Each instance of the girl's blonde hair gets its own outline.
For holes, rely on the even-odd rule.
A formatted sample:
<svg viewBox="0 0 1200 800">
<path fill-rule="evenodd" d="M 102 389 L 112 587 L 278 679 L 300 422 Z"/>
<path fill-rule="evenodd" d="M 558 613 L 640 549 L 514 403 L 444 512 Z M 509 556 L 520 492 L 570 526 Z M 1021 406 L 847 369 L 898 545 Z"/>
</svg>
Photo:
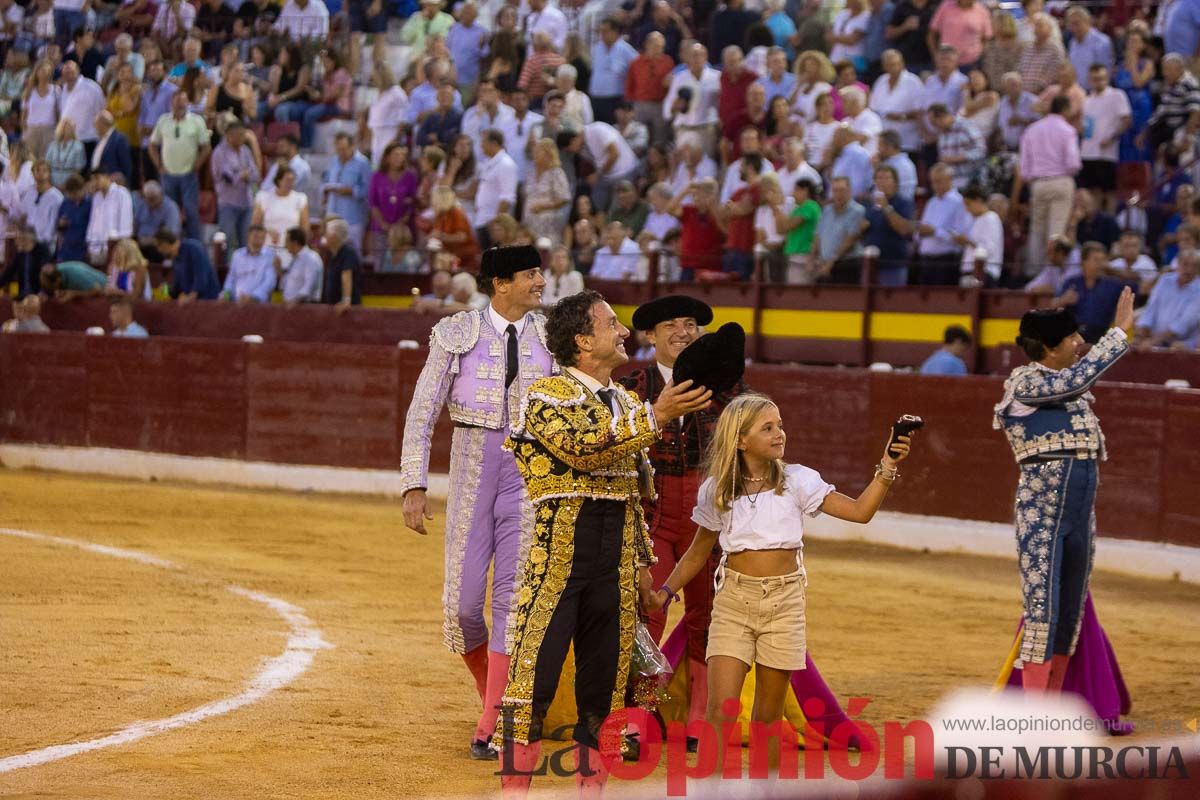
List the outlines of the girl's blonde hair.
<svg viewBox="0 0 1200 800">
<path fill-rule="evenodd" d="M 729 511 L 735 498 L 747 492 L 745 483 L 746 465 L 739 445 L 741 438 L 750 433 L 760 413 L 769 408 L 777 408 L 776 404 L 766 395 L 753 392 L 746 392 L 733 399 L 721 413 L 706 454 L 706 473 L 716 482 L 714 497 L 717 510 L 722 513 Z M 777 494 L 782 494 L 785 488 L 785 463 L 779 458 L 769 464 L 765 483 L 760 487 L 755 487 L 760 491 L 769 488 Z"/>
<path fill-rule="evenodd" d="M 148 262 L 142 254 L 139 246 L 136 240 L 128 238 L 118 241 L 114 246 L 112 257 L 112 263 L 115 268 L 121 270 L 133 270 L 140 271 L 148 267 Z"/>
</svg>

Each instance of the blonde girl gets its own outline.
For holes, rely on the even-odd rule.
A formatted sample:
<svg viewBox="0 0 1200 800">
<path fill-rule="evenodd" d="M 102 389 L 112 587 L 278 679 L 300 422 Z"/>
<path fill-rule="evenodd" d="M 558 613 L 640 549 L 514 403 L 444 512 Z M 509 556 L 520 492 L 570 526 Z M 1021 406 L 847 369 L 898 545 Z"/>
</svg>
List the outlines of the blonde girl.
<svg viewBox="0 0 1200 800">
<path fill-rule="evenodd" d="M 707 652 L 708 682 L 707 721 L 715 727 L 726 721 L 721 704 L 741 696 L 743 682 L 752 665 L 757 665 L 753 720 L 769 723 L 782 719 L 791 672 L 805 667 L 805 590 L 807 583 L 802 557 L 804 519 L 823 512 L 850 522 L 867 523 L 876 514 L 897 474 L 897 463 L 908 456 L 910 437 L 902 437 L 890 455 L 887 448 L 871 482 L 856 499 L 839 493 L 812 468 L 783 461 L 786 437 L 778 406 L 765 395 L 749 393 L 736 397 L 721 413 L 708 453 L 707 479 L 700 487 L 692 518 L 699 526 L 695 539 L 664 585 L 655 592 L 646 587 L 642 603 L 652 611 L 664 607 L 701 569 L 719 540 L 723 554 L 716 575 L 713 608 Z"/>
<path fill-rule="evenodd" d="M 152 293 L 147 261 L 141 252 L 138 243 L 133 239 L 126 238 L 117 242 L 113 247 L 108 270 L 108 294 L 129 295 L 135 299 L 152 300 Z"/>
</svg>

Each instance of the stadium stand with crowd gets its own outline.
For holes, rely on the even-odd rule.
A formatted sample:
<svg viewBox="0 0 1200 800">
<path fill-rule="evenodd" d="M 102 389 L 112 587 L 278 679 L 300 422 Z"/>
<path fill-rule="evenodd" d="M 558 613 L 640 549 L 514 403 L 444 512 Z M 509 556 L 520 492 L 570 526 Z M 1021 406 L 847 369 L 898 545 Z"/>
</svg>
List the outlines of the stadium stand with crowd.
<svg viewBox="0 0 1200 800">
<path fill-rule="evenodd" d="M 1135 286 L 1142 310 L 1135 336 L 1146 347 L 1195 348 L 1200 319 L 1200 282 L 1195 280 L 1200 224 L 1200 84 L 1196 81 L 1200 6 L 1195 0 L 1082 4 L 964 0 L 732 0 L 722 5 L 700 0 L 538 0 L 441 3 L 437 0 L 237 0 L 19 3 L 2 0 L 0 232 L 10 241 L 0 285 L 47 299 L 99 293 L 149 299 L 359 303 L 364 273 L 473 272 L 482 248 L 527 242 L 543 249 L 554 285 L 598 281 L 748 281 L 759 269 L 762 281 L 790 284 L 860 283 L 865 249 L 882 253 L 870 277 L 881 286 L 983 284 L 1028 292 L 1074 307 L 1084 324 L 1103 331 L 1122 283 Z M 463 276 L 453 292 L 422 303 L 453 310 L 487 301 Z"/>
</svg>

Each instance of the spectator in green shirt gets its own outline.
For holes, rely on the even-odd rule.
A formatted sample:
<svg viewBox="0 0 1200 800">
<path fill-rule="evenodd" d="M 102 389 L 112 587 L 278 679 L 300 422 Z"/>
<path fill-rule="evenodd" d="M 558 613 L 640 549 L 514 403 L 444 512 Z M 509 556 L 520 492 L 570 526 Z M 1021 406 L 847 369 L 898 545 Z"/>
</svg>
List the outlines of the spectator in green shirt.
<svg viewBox="0 0 1200 800">
<path fill-rule="evenodd" d="M 794 206 L 789 216 L 779 222 L 779 229 L 786 232 L 783 250 L 788 262 L 787 279 L 788 284 L 804 284 L 813 282 L 808 269 L 815 234 L 822 211 L 820 204 L 816 201 L 817 187 L 810 179 L 799 179 L 793 189 Z"/>
<path fill-rule="evenodd" d="M 183 214 L 185 238 L 196 239 L 201 238 L 201 222 L 199 216 L 199 185 L 198 172 L 211 154 L 211 134 L 203 117 L 189 111 L 187 92 L 180 91 L 172 96 L 171 111 L 159 118 L 151 135 L 150 157 L 160 174 L 162 187 L 165 195 L 175 201 Z"/>
</svg>

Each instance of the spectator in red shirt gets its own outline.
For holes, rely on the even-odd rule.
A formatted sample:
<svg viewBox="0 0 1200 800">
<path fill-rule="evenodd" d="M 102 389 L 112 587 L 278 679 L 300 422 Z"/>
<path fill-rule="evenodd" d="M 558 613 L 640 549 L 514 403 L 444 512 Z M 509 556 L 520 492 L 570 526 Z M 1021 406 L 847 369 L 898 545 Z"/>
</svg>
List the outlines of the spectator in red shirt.
<svg viewBox="0 0 1200 800">
<path fill-rule="evenodd" d="M 680 219 L 679 253 L 681 270 L 680 280 L 692 281 L 697 270 L 716 271 L 721 267 L 720 254 L 724 244 L 726 226 L 719 207 L 717 183 L 710 177 L 691 184 L 675 198 L 667 212 Z"/>
<path fill-rule="evenodd" d="M 740 169 L 743 185 L 734 192 L 730 201 L 723 210 L 727 223 L 727 235 L 722 261 L 722 271 L 739 276 L 743 280 L 749 280 L 754 268 L 754 248 L 756 240 L 754 221 L 759 201 L 759 186 L 763 157 L 757 154 L 748 154 L 740 159 Z"/>
<path fill-rule="evenodd" d="M 720 78 L 720 92 L 718 102 L 718 114 L 721 121 L 723 137 L 732 140 L 736 137 L 740 128 L 728 125 L 744 117 L 747 106 L 747 89 L 757 81 L 759 76 L 745 66 L 743 52 L 740 47 L 731 44 L 722 51 L 723 67 Z"/>
<path fill-rule="evenodd" d="M 723 131 L 732 131 L 733 136 L 723 133 L 721 144 L 722 160 L 725 163 L 733 163 L 743 156 L 741 141 L 743 131 L 749 127 L 759 132 L 759 140 L 764 139 L 768 118 L 768 109 L 766 103 L 766 88 L 760 83 L 753 83 L 746 90 L 747 105 L 744 112 L 738 119 L 727 122 L 722 120 Z"/>
<path fill-rule="evenodd" d="M 664 53 L 665 41 L 664 35 L 654 30 L 647 36 L 641 54 L 631 62 L 626 78 L 626 98 L 633 103 L 635 119 L 648 127 L 652 144 L 666 144 L 668 129 L 662 110 L 662 103 L 667 94 L 669 81 L 675 62 Z"/>
</svg>

